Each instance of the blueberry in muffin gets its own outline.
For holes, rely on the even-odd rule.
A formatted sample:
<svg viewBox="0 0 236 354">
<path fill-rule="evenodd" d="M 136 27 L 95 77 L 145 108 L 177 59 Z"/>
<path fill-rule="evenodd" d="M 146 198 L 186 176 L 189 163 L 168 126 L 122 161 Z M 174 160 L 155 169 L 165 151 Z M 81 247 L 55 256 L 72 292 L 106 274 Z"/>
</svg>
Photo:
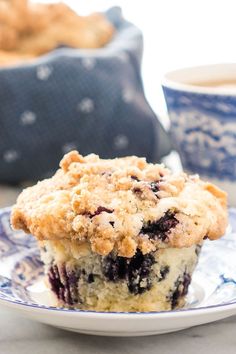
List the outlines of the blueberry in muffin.
<svg viewBox="0 0 236 354">
<path fill-rule="evenodd" d="M 134 156 L 109 160 L 104 160 L 93 154 L 83 157 L 77 151 L 73 151 L 63 157 L 60 168 L 53 177 L 23 191 L 12 210 L 11 221 L 14 229 L 21 229 L 37 238 L 45 268 L 48 284 L 55 299 L 55 305 L 97 311 L 156 311 L 180 308 L 184 305 L 192 274 L 197 263 L 201 246 L 205 238 L 216 240 L 224 234 L 227 224 L 227 199 L 225 193 L 210 183 L 201 181 L 198 176 L 189 176 L 184 173 L 173 174 L 161 164 L 148 164 L 145 159 Z"/>
</svg>

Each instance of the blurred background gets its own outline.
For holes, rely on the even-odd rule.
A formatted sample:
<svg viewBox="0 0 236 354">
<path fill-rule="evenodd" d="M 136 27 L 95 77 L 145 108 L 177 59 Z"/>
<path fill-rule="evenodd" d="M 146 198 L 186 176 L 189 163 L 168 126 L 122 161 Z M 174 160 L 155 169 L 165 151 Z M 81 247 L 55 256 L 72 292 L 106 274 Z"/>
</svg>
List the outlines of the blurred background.
<svg viewBox="0 0 236 354">
<path fill-rule="evenodd" d="M 146 95 L 150 103 L 164 124 L 168 125 L 166 113 L 166 107 L 161 86 L 161 81 L 164 74 L 169 71 L 184 67 L 222 62 L 234 62 L 236 59 L 236 54 L 233 43 L 236 30 L 235 14 L 236 8 L 236 2 L 233 0 L 180 0 L 176 1 L 172 0 L 140 0 L 135 2 L 131 0 L 67 0 L 66 3 L 82 14 L 87 14 L 95 10 L 103 11 L 112 6 L 120 6 L 126 18 L 135 24 L 142 30 L 144 38 L 144 51 L 142 71 Z M 41 2 L 49 2 L 45 0 Z"/>
</svg>

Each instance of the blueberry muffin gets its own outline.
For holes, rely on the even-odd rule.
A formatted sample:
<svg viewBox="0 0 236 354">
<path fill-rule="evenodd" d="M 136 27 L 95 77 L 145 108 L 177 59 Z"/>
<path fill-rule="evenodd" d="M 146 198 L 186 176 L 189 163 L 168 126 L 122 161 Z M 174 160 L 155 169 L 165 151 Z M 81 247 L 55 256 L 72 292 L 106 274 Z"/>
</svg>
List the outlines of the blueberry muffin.
<svg viewBox="0 0 236 354">
<path fill-rule="evenodd" d="M 198 176 L 189 176 L 184 173 L 173 174 L 161 164 L 148 164 L 145 159 L 134 156 L 109 160 L 104 160 L 93 154 L 84 157 L 74 151 L 64 156 L 60 164 L 60 168 L 53 177 L 23 191 L 12 211 L 11 221 L 14 229 L 21 229 L 28 233 L 32 233 L 38 240 L 49 286 L 54 297 L 56 305 L 88 310 L 107 311 L 155 311 L 176 309 L 183 306 L 194 269 L 196 265 L 203 240 L 207 238 L 211 240 L 217 239 L 224 234 L 227 224 L 226 194 L 210 183 L 201 181 Z"/>
</svg>

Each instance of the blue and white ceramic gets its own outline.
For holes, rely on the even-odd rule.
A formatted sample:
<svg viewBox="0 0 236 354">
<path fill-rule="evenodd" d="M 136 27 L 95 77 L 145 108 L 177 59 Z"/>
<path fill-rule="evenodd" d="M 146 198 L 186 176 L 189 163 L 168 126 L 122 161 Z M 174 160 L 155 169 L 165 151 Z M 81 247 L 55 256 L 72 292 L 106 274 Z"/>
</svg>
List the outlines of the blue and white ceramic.
<svg viewBox="0 0 236 354">
<path fill-rule="evenodd" d="M 180 155 L 183 166 L 188 172 L 200 174 L 204 179 L 208 179 L 217 184 L 229 193 L 229 201 L 231 205 L 236 205 L 236 87 L 209 87 L 192 85 L 193 83 L 229 81 L 236 80 L 236 64 L 219 64 L 178 70 L 168 73 L 163 80 L 163 88 L 169 115 L 171 122 L 171 134 L 173 142 Z"/>
<path fill-rule="evenodd" d="M 201 253 L 199 264 L 194 274 L 188 297 L 188 301 L 185 309 L 163 312 L 137 313 L 111 313 L 75 310 L 61 309 L 52 306 L 48 292 L 44 283 L 43 270 L 36 243 L 33 237 L 22 232 L 13 232 L 10 227 L 9 222 L 10 209 L 0 210 L 0 304 L 21 315 L 37 321 L 76 332 L 99 335 L 116 336 L 140 336 L 165 333 L 175 331 L 193 326 L 218 320 L 236 314 L 236 210 L 230 210 L 230 225 L 227 233 L 222 239 L 212 242 L 206 240 Z"/>
</svg>

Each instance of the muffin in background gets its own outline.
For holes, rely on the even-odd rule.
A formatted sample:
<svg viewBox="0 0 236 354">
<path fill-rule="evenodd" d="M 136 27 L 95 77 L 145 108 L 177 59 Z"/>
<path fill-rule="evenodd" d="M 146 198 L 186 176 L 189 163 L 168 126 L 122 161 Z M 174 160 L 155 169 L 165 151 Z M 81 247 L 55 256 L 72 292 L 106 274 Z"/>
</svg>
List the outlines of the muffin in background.
<svg viewBox="0 0 236 354">
<path fill-rule="evenodd" d="M 0 50 L 4 53 L 3 58 L 0 55 L 0 64 L 9 65 L 15 62 L 17 55 L 19 62 L 38 56 L 51 51 L 60 46 L 67 46 L 73 48 L 78 48 L 91 49 L 103 47 L 111 40 L 114 33 L 114 27 L 104 14 L 96 13 L 86 16 L 80 16 L 76 13 L 68 6 L 60 2 L 50 4 L 32 3 L 26 0 L 12 0 L 10 1 L 0 1 Z M 4 59 L 8 53 L 8 62 Z"/>
</svg>

